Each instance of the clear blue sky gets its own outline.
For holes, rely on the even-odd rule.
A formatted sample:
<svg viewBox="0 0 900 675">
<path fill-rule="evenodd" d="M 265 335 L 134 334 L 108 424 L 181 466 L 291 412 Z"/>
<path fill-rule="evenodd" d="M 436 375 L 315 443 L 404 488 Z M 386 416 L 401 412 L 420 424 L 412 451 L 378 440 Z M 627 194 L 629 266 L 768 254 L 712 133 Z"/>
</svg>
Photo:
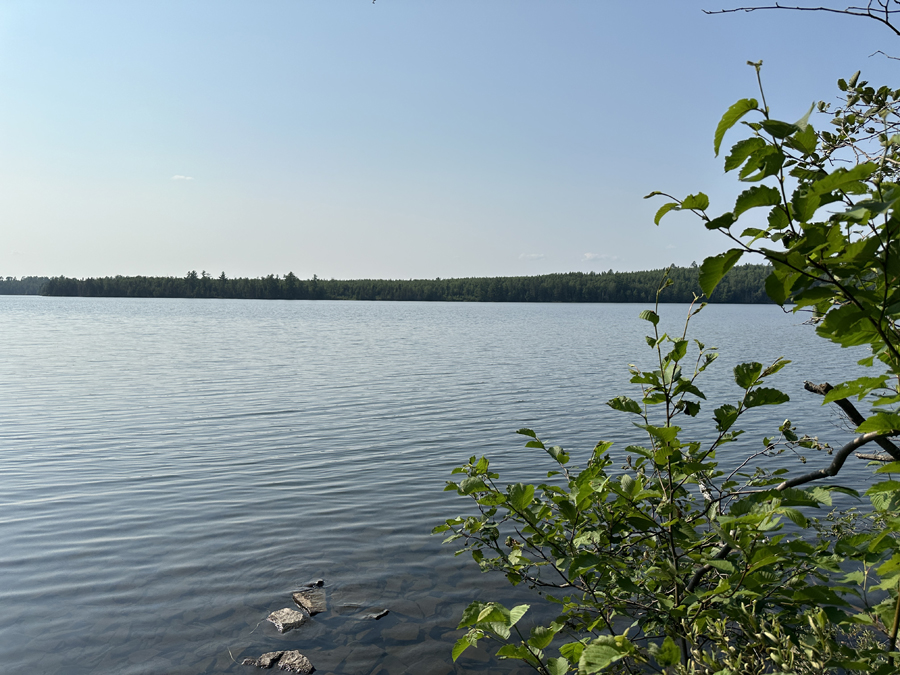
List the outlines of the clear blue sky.
<svg viewBox="0 0 900 675">
<path fill-rule="evenodd" d="M 834 98 L 835 80 L 859 70 L 874 83 L 898 85 L 900 63 L 870 54 L 878 49 L 900 54 L 900 40 L 872 22 L 844 17 L 779 12 L 706 17 L 700 10 L 729 5 L 685 1 L 387 0 L 63 2 L 5 0 L 0 6 L 0 275 L 181 275 L 193 269 L 244 277 L 292 271 L 299 276 L 404 278 L 512 275 L 581 270 L 632 270 L 691 263 L 724 248 L 724 242 L 681 213 L 654 227 L 655 202 L 641 200 L 651 190 L 708 192 L 717 211 L 728 211 L 738 187 L 712 153 L 712 133 L 722 112 L 738 98 L 757 94 L 749 59 L 763 59 L 768 101 L 775 115 L 794 121 L 816 100 Z"/>
</svg>

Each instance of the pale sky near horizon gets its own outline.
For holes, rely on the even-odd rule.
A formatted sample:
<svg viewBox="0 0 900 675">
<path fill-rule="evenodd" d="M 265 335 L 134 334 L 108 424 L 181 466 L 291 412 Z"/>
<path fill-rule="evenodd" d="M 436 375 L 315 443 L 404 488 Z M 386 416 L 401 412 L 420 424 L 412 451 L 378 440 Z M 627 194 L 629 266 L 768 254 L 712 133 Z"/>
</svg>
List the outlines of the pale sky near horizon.
<svg viewBox="0 0 900 675">
<path fill-rule="evenodd" d="M 709 193 L 717 213 L 729 210 L 740 187 L 712 154 L 713 131 L 723 111 L 738 98 L 757 95 L 755 75 L 745 61 L 762 59 L 767 98 L 776 118 L 798 119 L 814 100 L 835 98 L 835 81 L 860 69 L 872 83 L 898 85 L 899 62 L 870 54 L 878 50 L 900 55 L 900 39 L 873 22 L 824 14 L 776 12 L 706 17 L 701 11 L 730 5 L 695 1 L 413 0 L 120 2 L 5 0 L 0 5 L 0 276 L 184 275 L 190 269 L 237 277 L 293 272 L 302 278 L 423 278 L 539 274 L 551 272 L 647 269 L 689 264 L 726 248 L 726 242 L 683 214 L 670 215 L 658 229 L 651 220 L 660 202 L 641 198 L 651 190 Z"/>
</svg>

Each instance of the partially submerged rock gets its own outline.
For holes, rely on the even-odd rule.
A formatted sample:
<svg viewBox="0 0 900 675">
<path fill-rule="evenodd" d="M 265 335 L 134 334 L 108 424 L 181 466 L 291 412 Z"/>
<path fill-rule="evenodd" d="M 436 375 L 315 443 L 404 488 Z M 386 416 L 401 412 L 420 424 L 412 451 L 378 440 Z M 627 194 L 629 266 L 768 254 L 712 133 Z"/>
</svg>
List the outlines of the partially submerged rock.
<svg viewBox="0 0 900 675">
<path fill-rule="evenodd" d="M 270 668 L 281 658 L 285 651 L 277 651 L 275 652 L 270 652 L 262 654 L 258 659 L 247 658 L 242 661 L 242 665 L 247 665 L 265 668 Z"/>
<path fill-rule="evenodd" d="M 378 620 L 388 615 L 389 611 L 388 609 L 383 609 L 383 610 L 365 615 L 363 619 Z"/>
<path fill-rule="evenodd" d="M 292 594 L 292 598 L 297 605 L 304 609 L 311 615 L 326 611 L 326 591 L 320 584 L 312 587 L 302 589 Z M 323 584 L 325 583 L 318 580 Z"/>
<path fill-rule="evenodd" d="M 294 610 L 290 608 L 284 608 L 271 613 L 266 619 L 273 623 L 278 631 L 283 633 L 300 626 L 307 621 L 309 617 L 305 613 Z"/>
<path fill-rule="evenodd" d="M 301 654 L 299 651 L 294 650 L 285 652 L 278 664 L 281 669 L 293 672 L 307 674 L 311 673 L 315 670 L 308 658 Z"/>
<path fill-rule="evenodd" d="M 276 664 L 283 670 L 299 673 L 306 675 L 313 673 L 315 669 L 307 657 L 306 657 L 298 651 L 294 650 L 292 651 L 281 651 L 265 653 L 257 659 L 245 659 L 241 664 L 265 668 L 271 668 Z"/>
</svg>

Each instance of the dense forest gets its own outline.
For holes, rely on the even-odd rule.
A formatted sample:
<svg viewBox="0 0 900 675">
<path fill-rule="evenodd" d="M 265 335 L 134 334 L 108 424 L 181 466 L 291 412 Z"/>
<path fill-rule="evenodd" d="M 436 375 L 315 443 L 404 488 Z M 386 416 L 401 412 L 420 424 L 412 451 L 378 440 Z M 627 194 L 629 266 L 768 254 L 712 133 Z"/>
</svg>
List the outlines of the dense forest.
<svg viewBox="0 0 900 675">
<path fill-rule="evenodd" d="M 402 280 L 348 280 L 300 279 L 292 273 L 255 278 L 229 278 L 223 273 L 218 277 L 192 271 L 182 278 L 170 277 L 123 276 L 79 279 L 63 277 L 24 277 L 19 280 L 9 277 L 0 281 L 0 294 L 39 294 L 55 296 L 203 298 L 439 301 L 538 302 L 652 302 L 665 270 L 610 272 L 560 273 L 535 276 Z M 733 268 L 718 287 L 712 301 L 722 303 L 769 303 L 764 288 L 764 281 L 770 268 L 762 265 L 744 265 Z M 673 283 L 660 298 L 667 302 L 690 302 L 695 294 L 700 295 L 697 266 L 683 268 L 673 267 L 669 273 Z"/>
<path fill-rule="evenodd" d="M 51 279 L 47 277 L 33 276 L 27 276 L 19 278 L 8 276 L 6 277 L 0 277 L 0 295 L 35 295 L 40 294 L 42 287 Z"/>
</svg>

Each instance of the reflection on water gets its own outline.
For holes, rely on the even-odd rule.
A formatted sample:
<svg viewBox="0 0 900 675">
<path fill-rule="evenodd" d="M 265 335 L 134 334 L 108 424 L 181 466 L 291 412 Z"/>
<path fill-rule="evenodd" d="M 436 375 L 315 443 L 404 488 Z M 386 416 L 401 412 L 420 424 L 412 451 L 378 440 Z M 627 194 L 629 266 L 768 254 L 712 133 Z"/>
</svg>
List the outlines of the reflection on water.
<svg viewBox="0 0 900 675">
<path fill-rule="evenodd" d="M 456 557 L 428 532 L 441 520 L 466 510 L 465 501 L 441 490 L 452 468 L 472 455 L 488 454 L 506 481 L 534 479 L 539 457 L 511 432 L 524 425 L 584 456 L 601 437 L 622 444 L 636 437 L 626 418 L 603 405 L 612 396 L 629 392 L 627 363 L 649 358 L 636 305 L 543 305 L 157 300 L 0 297 L 0 542 L 0 662 L 8 673 L 116 673 L 132 674 L 256 672 L 238 663 L 269 650 L 300 649 L 321 673 L 398 675 L 402 673 L 531 672 L 471 649 L 454 665 L 449 656 L 460 611 L 473 598 L 523 602 L 529 593 L 480 574 L 468 558 Z M 793 403 L 761 418 L 746 437 L 753 448 L 788 415 L 806 431 L 838 443 L 842 437 L 816 398 L 802 391 L 802 380 L 836 380 L 859 356 L 817 342 L 810 329 L 772 306 L 710 306 L 697 317 L 695 335 L 724 353 L 710 378 L 707 394 L 735 393 L 729 370 L 738 359 L 770 361 L 781 355 L 796 361 L 772 382 L 792 395 Z M 264 617 L 291 604 L 290 592 L 320 576 L 327 581 L 329 610 L 299 629 L 280 635 Z M 663 317 L 680 322 L 686 307 L 663 307 Z M 378 622 L 361 617 L 381 607 L 391 612 Z M 751 446 L 732 446 L 726 465 Z"/>
</svg>

